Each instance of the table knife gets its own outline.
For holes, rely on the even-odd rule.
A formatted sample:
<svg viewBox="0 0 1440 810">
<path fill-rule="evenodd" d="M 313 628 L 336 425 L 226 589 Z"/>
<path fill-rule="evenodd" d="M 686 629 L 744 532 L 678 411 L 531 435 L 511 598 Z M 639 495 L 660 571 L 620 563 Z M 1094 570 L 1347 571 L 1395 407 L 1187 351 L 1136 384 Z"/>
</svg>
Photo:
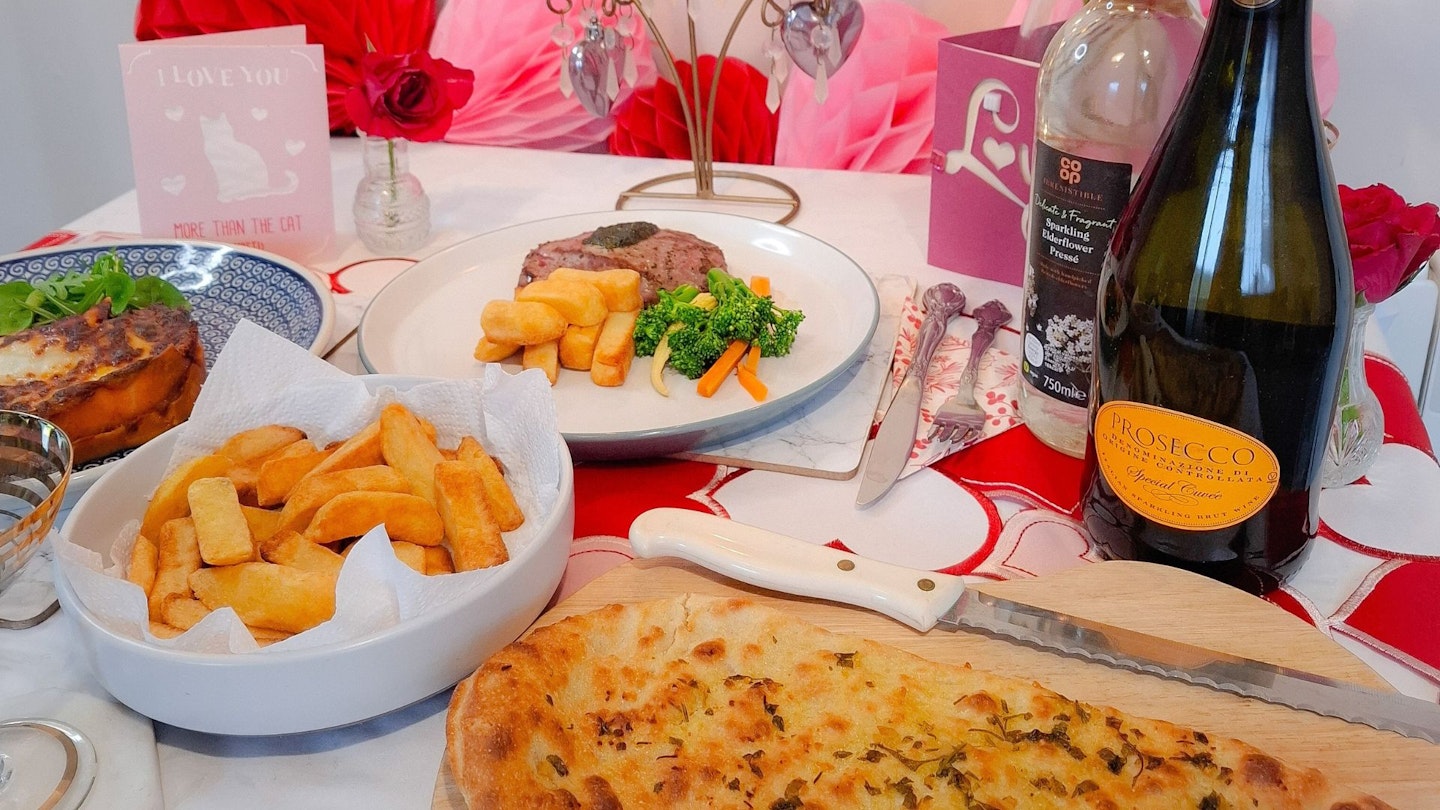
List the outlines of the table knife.
<svg viewBox="0 0 1440 810">
<path fill-rule="evenodd" d="M 1374 691 L 1340 680 L 1218 652 L 999 598 L 966 588 L 963 578 L 875 561 L 708 514 L 676 508 L 658 508 L 641 514 L 630 527 L 630 543 L 639 558 L 671 556 L 691 561 L 723 575 L 766 589 L 850 604 L 881 613 L 923 632 L 935 628 L 968 630 L 1115 667 L 1164 677 L 1440 743 L 1440 705 L 1401 695 Z"/>
<path fill-rule="evenodd" d="M 902 473 L 915 444 L 926 375 L 930 362 L 946 331 L 948 321 L 962 310 L 965 302 L 965 295 L 958 287 L 947 282 L 929 287 L 923 296 L 926 314 L 918 331 L 914 358 L 901 381 L 871 445 L 862 475 L 856 502 L 857 508 L 870 505 L 887 493 Z"/>
</svg>

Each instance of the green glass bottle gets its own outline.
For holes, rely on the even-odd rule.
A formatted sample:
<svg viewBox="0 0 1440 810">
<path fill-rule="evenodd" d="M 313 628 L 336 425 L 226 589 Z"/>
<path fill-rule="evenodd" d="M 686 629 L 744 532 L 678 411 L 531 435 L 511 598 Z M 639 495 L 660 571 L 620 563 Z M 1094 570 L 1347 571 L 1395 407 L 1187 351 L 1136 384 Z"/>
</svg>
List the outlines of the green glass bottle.
<svg viewBox="0 0 1440 810">
<path fill-rule="evenodd" d="M 1118 224 L 1101 271 L 1084 520 L 1097 541 L 1111 556 L 1162 562 L 1195 570 L 1253 591 L 1264 590 L 1296 564 L 1317 528 L 1320 473 L 1352 311 L 1353 285 L 1347 243 L 1315 95 L 1310 56 L 1311 0 L 1215 0 L 1197 62 L 1177 107 Z"/>
</svg>

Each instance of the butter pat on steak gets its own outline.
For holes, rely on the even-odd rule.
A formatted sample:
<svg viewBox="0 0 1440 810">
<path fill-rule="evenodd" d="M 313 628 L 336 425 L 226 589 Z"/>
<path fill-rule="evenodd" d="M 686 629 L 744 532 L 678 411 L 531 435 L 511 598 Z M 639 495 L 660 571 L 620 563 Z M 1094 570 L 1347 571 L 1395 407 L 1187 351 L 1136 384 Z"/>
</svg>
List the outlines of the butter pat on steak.
<svg viewBox="0 0 1440 810">
<path fill-rule="evenodd" d="M 691 596 L 606 608 L 542 628 L 504 648 L 455 690 L 447 719 L 447 763 L 470 808 L 764 808 L 770 810 L 879 808 L 1232 810 L 1236 808 L 1374 810 L 1388 806 L 1307 769 L 1290 766 L 1242 742 L 1071 700 L 1032 683 L 932 661 L 871 641 L 838 635 L 750 601 Z"/>
</svg>

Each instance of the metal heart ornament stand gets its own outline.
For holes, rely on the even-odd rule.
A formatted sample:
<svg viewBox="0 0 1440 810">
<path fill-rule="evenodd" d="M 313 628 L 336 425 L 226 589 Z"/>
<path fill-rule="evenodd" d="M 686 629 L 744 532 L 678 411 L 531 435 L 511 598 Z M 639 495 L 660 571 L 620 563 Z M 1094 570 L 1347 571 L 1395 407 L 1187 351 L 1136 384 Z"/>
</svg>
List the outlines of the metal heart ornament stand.
<svg viewBox="0 0 1440 810">
<path fill-rule="evenodd" d="M 588 111 L 601 118 L 609 114 L 622 80 L 633 87 L 637 74 L 632 56 L 635 14 L 639 14 L 662 57 L 661 69 L 676 86 L 687 131 L 693 166 L 692 172 L 664 175 L 641 183 L 620 194 L 617 210 L 636 199 L 696 200 L 777 206 L 785 210 L 776 221 L 783 224 L 793 219 L 801 206 L 798 193 L 786 184 L 753 172 L 715 169 L 713 158 L 714 109 L 723 64 L 735 34 L 755 0 L 743 0 L 721 43 L 707 98 L 701 93 L 695 16 L 689 0 L 684 0 L 691 70 L 688 87 L 684 89 L 674 54 L 642 0 L 578 0 L 552 0 L 546 0 L 547 7 L 561 18 L 552 32 L 552 40 L 562 48 L 561 93 L 575 96 Z M 766 104 L 773 113 L 779 108 L 781 87 L 788 73 L 787 57 L 816 80 L 815 99 L 822 104 L 828 94 L 828 78 L 845 63 L 863 28 L 863 12 L 859 0 L 807 0 L 782 7 L 777 0 L 761 0 L 761 22 L 773 31 L 765 52 L 770 62 Z M 746 181 L 778 190 L 781 194 L 727 194 L 716 191 L 715 177 Z M 575 11 L 582 29 L 578 40 L 566 17 Z M 660 187 L 683 183 L 684 190 L 663 191 Z"/>
</svg>

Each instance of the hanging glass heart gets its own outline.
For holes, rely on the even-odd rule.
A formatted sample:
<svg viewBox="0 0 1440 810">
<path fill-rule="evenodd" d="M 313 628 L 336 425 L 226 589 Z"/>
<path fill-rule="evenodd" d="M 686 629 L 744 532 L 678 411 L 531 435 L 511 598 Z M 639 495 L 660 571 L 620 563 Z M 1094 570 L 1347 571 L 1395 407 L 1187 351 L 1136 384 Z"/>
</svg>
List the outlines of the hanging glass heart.
<svg viewBox="0 0 1440 810">
<path fill-rule="evenodd" d="M 786 13 L 782 25 L 782 40 L 791 58 L 800 69 L 817 80 L 823 75 L 833 75 L 843 64 L 853 50 L 863 28 L 864 13 L 859 0 L 809 0 L 793 4 Z"/>
<path fill-rule="evenodd" d="M 624 56 L 624 50 L 619 37 L 613 29 L 603 26 L 597 18 L 592 17 L 585 25 L 583 38 L 570 48 L 567 66 L 574 93 L 584 108 L 596 117 L 606 117 L 619 90 L 618 76 Z"/>
</svg>

